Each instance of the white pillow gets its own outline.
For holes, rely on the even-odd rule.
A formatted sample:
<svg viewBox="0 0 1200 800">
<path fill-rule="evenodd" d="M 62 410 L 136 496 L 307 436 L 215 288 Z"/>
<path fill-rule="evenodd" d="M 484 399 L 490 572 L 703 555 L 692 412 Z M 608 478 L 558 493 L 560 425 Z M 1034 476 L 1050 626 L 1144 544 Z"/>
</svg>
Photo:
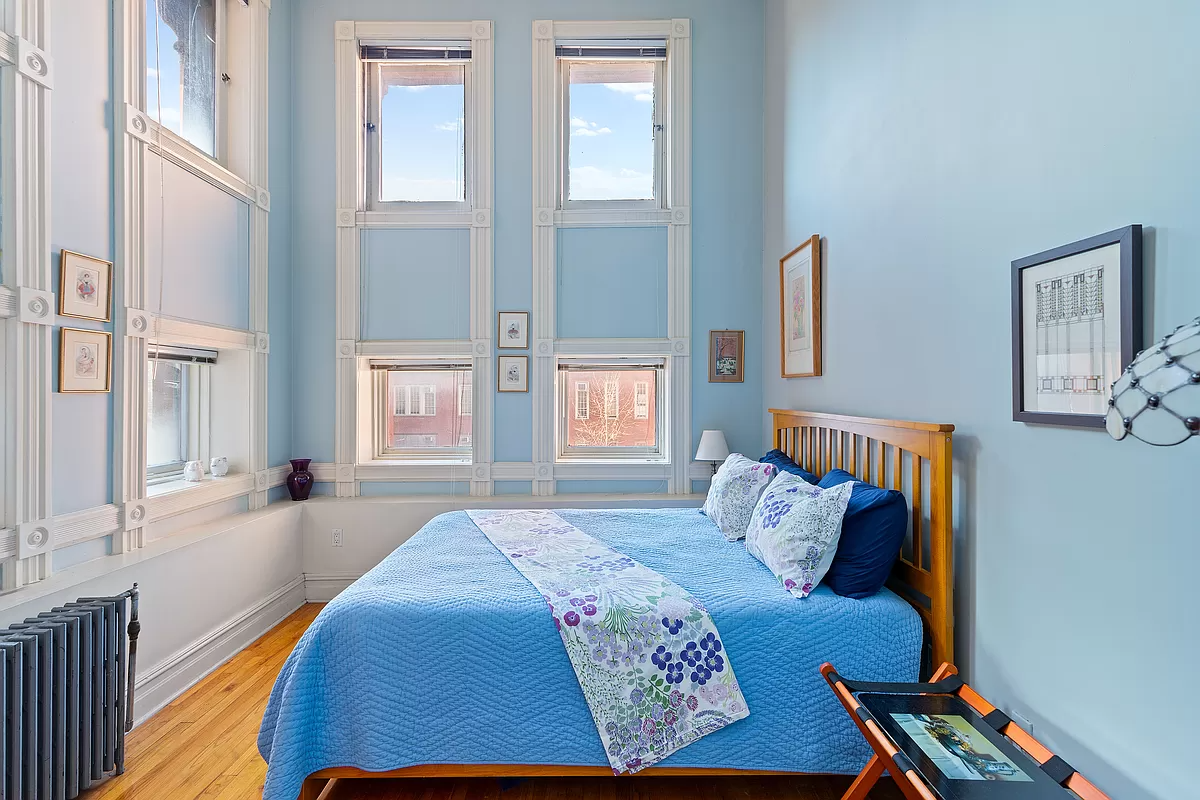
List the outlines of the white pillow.
<svg viewBox="0 0 1200 800">
<path fill-rule="evenodd" d="M 725 460 L 714 476 L 702 511 L 714 521 L 729 541 L 735 541 L 744 537 L 760 495 L 771 482 L 777 471 L 774 465 L 759 463 L 737 453 L 732 453 Z"/>
<path fill-rule="evenodd" d="M 790 473 L 782 472 L 771 483 L 758 502 L 746 533 L 746 546 L 749 552 L 770 569 L 789 592 L 796 597 L 804 598 L 819 584 L 833 560 L 841 533 L 841 525 L 853 488 L 853 480 L 827 489 L 819 488 Z"/>
</svg>

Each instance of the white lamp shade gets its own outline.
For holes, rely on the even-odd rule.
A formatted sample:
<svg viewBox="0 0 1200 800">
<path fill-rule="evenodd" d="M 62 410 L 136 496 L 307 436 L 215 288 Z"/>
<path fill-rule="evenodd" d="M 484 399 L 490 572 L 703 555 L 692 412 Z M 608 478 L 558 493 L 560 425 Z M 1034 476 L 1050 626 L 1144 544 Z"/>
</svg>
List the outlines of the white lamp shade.
<svg viewBox="0 0 1200 800">
<path fill-rule="evenodd" d="M 716 430 L 705 430 L 702 434 L 696 455 L 696 461 L 724 461 L 729 455 L 729 449 L 722 431 Z"/>
</svg>

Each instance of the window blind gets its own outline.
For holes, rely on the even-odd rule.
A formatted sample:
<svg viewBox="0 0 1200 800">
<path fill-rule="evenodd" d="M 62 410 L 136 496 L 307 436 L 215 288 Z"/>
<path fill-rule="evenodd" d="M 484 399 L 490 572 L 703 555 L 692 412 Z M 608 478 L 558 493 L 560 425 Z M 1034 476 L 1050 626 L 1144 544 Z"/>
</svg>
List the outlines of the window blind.
<svg viewBox="0 0 1200 800">
<path fill-rule="evenodd" d="M 667 44 L 665 40 L 598 40 L 584 41 L 560 40 L 556 46 L 556 54 L 559 58 L 603 60 L 630 59 L 644 60 L 649 59 L 665 60 L 667 55 Z"/>
<path fill-rule="evenodd" d="M 148 358 L 163 361 L 171 361 L 202 364 L 216 364 L 218 352 L 213 350 L 162 345 L 157 345 L 149 347 Z"/>
<path fill-rule="evenodd" d="M 360 51 L 362 60 L 368 62 L 393 61 L 452 61 L 457 62 L 470 61 L 472 52 L 469 45 L 462 43 L 415 43 L 395 45 L 362 45 Z"/>
<path fill-rule="evenodd" d="M 395 359 L 372 359 L 369 363 L 370 368 L 374 370 L 392 370 L 422 372 L 439 371 L 469 371 L 472 364 L 468 361 L 461 362 L 449 361 L 415 361 Z"/>
</svg>

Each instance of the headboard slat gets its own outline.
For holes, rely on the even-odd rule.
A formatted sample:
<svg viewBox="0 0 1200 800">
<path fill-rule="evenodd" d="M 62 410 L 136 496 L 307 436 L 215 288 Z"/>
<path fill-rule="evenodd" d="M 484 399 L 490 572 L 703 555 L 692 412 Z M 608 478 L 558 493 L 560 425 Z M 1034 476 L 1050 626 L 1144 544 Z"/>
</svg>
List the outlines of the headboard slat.
<svg viewBox="0 0 1200 800">
<path fill-rule="evenodd" d="M 806 469 L 820 476 L 837 466 L 876 486 L 904 492 L 912 513 L 911 558 L 898 558 L 889 584 L 917 610 L 926 625 L 934 664 L 953 660 L 952 489 L 952 437 L 954 425 L 855 417 L 817 412 L 771 409 L 776 444 Z M 912 464 L 909 491 L 904 488 L 904 461 L 906 452 Z M 923 468 L 929 462 L 929 502 L 925 509 Z M 928 515 L 929 558 L 925 557 L 925 511 Z M 887 450 L 891 449 L 892 480 L 888 480 Z M 862 440 L 861 460 L 859 436 Z"/>
</svg>

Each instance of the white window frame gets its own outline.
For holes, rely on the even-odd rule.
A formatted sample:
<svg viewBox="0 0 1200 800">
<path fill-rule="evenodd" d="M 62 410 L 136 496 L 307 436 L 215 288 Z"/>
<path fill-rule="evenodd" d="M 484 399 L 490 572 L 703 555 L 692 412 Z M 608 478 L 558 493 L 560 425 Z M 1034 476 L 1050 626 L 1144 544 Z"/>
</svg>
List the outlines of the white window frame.
<svg viewBox="0 0 1200 800">
<path fill-rule="evenodd" d="M 382 187 L 382 159 L 380 154 L 383 131 L 381 119 L 379 73 L 385 62 L 361 61 L 364 92 L 363 145 L 363 207 L 370 212 L 446 212 L 469 213 L 473 205 L 471 172 L 474 167 L 469 145 L 475 90 L 473 77 L 475 57 L 472 50 L 472 59 L 462 62 L 464 69 L 464 141 L 463 161 L 464 199 L 460 201 L 384 201 L 378 198 Z M 418 65 L 438 62 L 397 60 L 396 65 L 407 64 Z M 464 48 L 471 48 L 471 39 L 455 43 Z M 415 42 L 392 42 L 392 44 L 420 44 L 419 40 Z"/>
<path fill-rule="evenodd" d="M 183 461 L 155 466 L 147 465 L 147 486 L 155 486 L 182 479 L 186 461 L 199 460 L 207 472 L 209 466 L 211 443 L 211 402 L 212 380 L 210 364 L 182 363 L 184 384 L 181 394 L 182 410 L 181 426 L 183 431 L 185 456 Z M 154 366 L 153 360 L 148 361 L 148 383 L 152 381 Z"/>
<path fill-rule="evenodd" d="M 474 372 L 472 360 L 468 358 L 389 358 L 363 359 L 366 383 L 361 394 L 367 395 L 368 401 L 365 407 L 360 404 L 360 415 L 370 433 L 369 450 L 364 450 L 360 441 L 359 463 L 381 465 L 471 465 L 473 460 L 473 446 L 459 445 L 434 449 L 424 448 L 392 448 L 387 443 L 387 420 L 389 416 L 420 417 L 436 417 L 436 408 L 428 408 L 428 394 L 432 391 L 436 399 L 436 384 L 414 384 L 394 388 L 407 390 L 405 415 L 396 415 L 395 393 L 388 388 L 388 372 L 394 370 L 415 371 L 459 367 L 472 376 L 472 393 L 474 389 Z M 413 389 L 417 389 L 419 412 L 413 413 Z M 460 387 L 459 398 L 461 403 L 462 392 Z"/>
<path fill-rule="evenodd" d="M 557 464 L 662 464 L 669 463 L 668 413 L 666 404 L 669 363 L 668 358 L 578 357 L 567 356 L 555 359 Z M 571 418 L 579 419 L 571 410 L 580 383 L 587 383 L 576 378 L 565 379 L 571 369 L 589 368 L 601 371 L 613 371 L 655 369 L 657 390 L 656 395 L 655 420 L 656 445 L 652 447 L 572 447 L 567 444 Z M 606 378 L 604 406 L 601 410 L 602 418 L 614 418 L 608 416 L 608 386 L 616 385 L 615 405 L 619 419 L 619 382 Z"/>
<path fill-rule="evenodd" d="M 634 419 L 649 419 L 649 383 L 644 381 L 635 382 L 634 401 Z"/>
<path fill-rule="evenodd" d="M 569 200 L 571 123 L 569 68 L 572 63 L 587 63 L 587 60 L 556 56 L 556 75 L 561 113 L 558 122 L 558 209 L 566 211 L 596 209 L 619 210 L 660 210 L 666 208 L 666 155 L 668 136 L 666 127 L 668 96 L 666 90 L 667 61 L 660 59 L 629 59 L 629 61 L 655 61 L 652 133 L 654 138 L 653 175 L 653 198 L 647 199 Z M 603 45 L 604 39 L 596 39 L 596 44 Z"/>
<path fill-rule="evenodd" d="M 590 388 L 587 382 L 583 381 L 576 381 L 574 398 L 575 410 L 574 417 L 578 420 L 586 420 L 590 419 Z"/>
</svg>

